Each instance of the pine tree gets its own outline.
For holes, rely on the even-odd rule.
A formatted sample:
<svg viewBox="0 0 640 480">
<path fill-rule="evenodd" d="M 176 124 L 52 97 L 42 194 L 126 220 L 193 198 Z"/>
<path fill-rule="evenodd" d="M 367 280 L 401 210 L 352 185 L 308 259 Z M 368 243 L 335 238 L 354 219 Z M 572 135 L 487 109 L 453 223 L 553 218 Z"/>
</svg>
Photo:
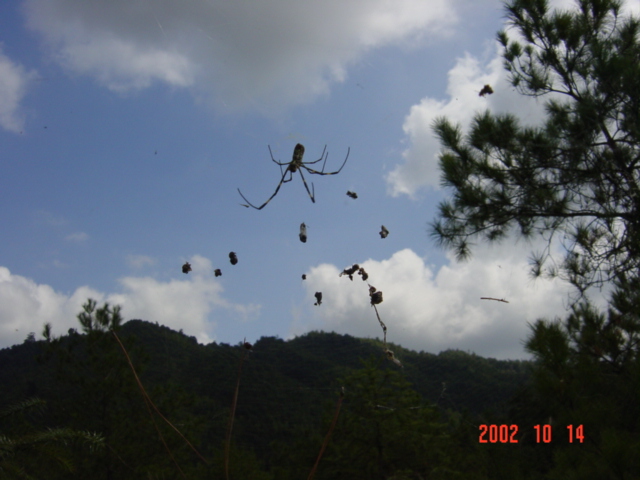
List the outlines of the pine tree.
<svg viewBox="0 0 640 480">
<path fill-rule="evenodd" d="M 546 0 L 513 0 L 506 5 L 508 23 L 516 31 L 518 40 L 514 40 L 504 31 L 498 33 L 498 39 L 504 48 L 504 62 L 512 84 L 521 94 L 545 99 L 546 119 L 541 126 L 524 127 L 514 115 L 485 112 L 476 115 L 467 135 L 445 118 L 436 119 L 434 127 L 444 149 L 440 159 L 444 185 L 455 189 L 453 199 L 440 203 L 439 216 L 431 227 L 434 237 L 445 246 L 453 248 L 461 259 L 470 256 L 470 240 L 476 238 L 494 241 L 502 239 L 514 229 L 527 238 L 537 233 L 547 236 L 549 248 L 554 240 L 560 240 L 567 251 L 561 262 L 549 262 L 550 248 L 534 256 L 533 274 L 559 275 L 570 281 L 583 294 L 591 285 L 600 285 L 624 272 L 636 275 L 640 266 L 640 58 L 640 25 L 637 18 L 620 16 L 621 3 L 614 0 L 579 0 L 577 10 L 550 11 Z"/>
<path fill-rule="evenodd" d="M 96 455 L 84 458 L 78 465 L 78 474 L 100 479 L 129 478 L 133 476 L 177 474 L 176 462 L 190 457 L 182 442 L 160 418 L 154 425 L 155 411 L 151 415 L 127 359 L 130 354 L 135 365 L 142 355 L 131 337 L 116 337 L 123 321 L 119 306 L 112 307 L 106 303 L 100 308 L 95 300 L 89 299 L 83 306 L 83 311 L 77 315 L 82 335 L 75 334 L 65 338 L 53 338 L 50 325 L 45 326 L 43 335 L 50 346 L 50 358 L 57 363 L 59 373 L 56 404 L 61 418 L 74 428 L 89 429 L 100 433 L 104 437 L 105 448 Z M 171 387 L 167 385 L 165 395 L 171 397 Z M 120 341 L 128 353 L 124 354 Z"/>
<path fill-rule="evenodd" d="M 445 478 L 454 471 L 449 461 L 451 443 L 437 412 L 414 391 L 402 374 L 391 368 L 385 368 L 388 364 L 381 365 L 379 359 L 372 359 L 364 364 L 362 369 L 351 374 L 341 382 L 345 386 L 344 401 L 339 420 L 328 448 L 318 470 L 317 478 L 350 479 L 427 478 L 440 474 Z"/>
<path fill-rule="evenodd" d="M 0 478 L 7 479 L 20 479 L 41 478 L 45 475 L 51 478 L 53 473 L 58 471 L 67 475 L 76 469 L 69 446 L 73 443 L 81 444 L 91 451 L 95 451 L 104 448 L 104 439 L 98 434 L 61 427 L 38 428 L 33 426 L 27 418 L 27 414 L 33 414 L 44 415 L 47 402 L 38 398 L 32 398 L 9 406 L 3 407 L 0 411 Z"/>
<path fill-rule="evenodd" d="M 640 460 L 637 454 L 640 449 L 640 358 L 638 354 L 640 296 L 637 281 L 634 290 L 618 283 L 606 316 L 586 301 L 574 306 L 565 322 L 538 320 L 533 327 L 533 333 L 524 346 L 537 360 L 531 394 L 524 403 L 532 406 L 542 415 L 536 419 L 529 418 L 530 422 L 537 422 L 550 417 L 554 432 L 555 463 L 548 478 L 583 479 L 614 478 L 619 479 L 635 478 L 640 468 Z M 578 438 L 577 433 L 583 433 L 583 439 Z"/>
<path fill-rule="evenodd" d="M 497 34 L 511 82 L 522 94 L 545 99 L 546 117 L 541 126 L 523 127 L 514 115 L 496 115 L 486 112 L 476 115 L 466 137 L 460 128 L 442 117 L 433 124 L 444 149 L 440 159 L 444 185 L 454 188 L 453 199 L 442 203 L 432 233 L 441 244 L 454 249 L 460 259 L 470 256 L 470 239 L 480 238 L 492 242 L 514 233 L 525 237 L 542 234 L 548 242 L 545 252 L 534 256 L 532 273 L 562 277 L 576 287 L 579 296 L 566 320 L 536 321 L 525 347 L 536 359 L 533 385 L 520 398 L 519 413 L 528 412 L 528 422 L 554 425 L 553 465 L 547 468 L 546 478 L 636 478 L 640 465 L 636 454 L 640 449 L 640 196 L 640 25 L 638 18 L 621 16 L 621 3 L 614 0 L 578 0 L 576 10 L 550 11 L 546 0 L 512 0 L 506 4 L 507 20 L 516 32 L 516 41 L 503 31 Z M 586 293 L 590 286 L 613 286 L 607 313 L 603 313 L 591 304 Z M 558 240 L 567 254 L 560 262 L 549 262 L 552 243 Z M 568 444 L 568 426 L 583 426 L 584 440 Z"/>
</svg>

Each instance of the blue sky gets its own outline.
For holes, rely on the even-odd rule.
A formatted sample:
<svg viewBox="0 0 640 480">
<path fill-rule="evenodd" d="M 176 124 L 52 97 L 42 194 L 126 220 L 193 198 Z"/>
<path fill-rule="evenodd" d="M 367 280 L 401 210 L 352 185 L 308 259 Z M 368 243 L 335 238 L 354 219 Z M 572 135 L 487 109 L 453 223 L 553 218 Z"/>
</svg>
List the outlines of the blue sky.
<svg viewBox="0 0 640 480">
<path fill-rule="evenodd" d="M 453 347 L 496 358 L 527 358 L 521 344 L 528 334 L 527 321 L 565 315 L 567 287 L 558 281 L 530 280 L 526 258 L 537 246 L 511 240 L 495 248 L 479 245 L 471 262 L 458 263 L 429 238 L 428 227 L 447 192 L 440 188 L 437 155 L 439 147 L 429 125 L 441 114 L 466 125 L 477 110 L 511 111 L 532 124 L 542 119 L 543 103 L 519 96 L 508 84 L 494 35 L 505 22 L 501 2 L 461 0 L 341 1 L 306 2 L 278 0 L 232 2 L 167 0 L 109 1 L 25 0 L 0 3 L 0 202 L 0 348 L 22 342 L 29 332 L 40 333 L 44 322 L 51 322 L 56 335 L 78 325 L 75 317 L 88 297 L 122 306 L 124 317 L 158 322 L 197 337 L 202 343 L 252 341 L 264 335 L 288 338 L 316 329 L 369 337 L 382 336 L 363 281 L 337 276 L 343 268 L 357 262 L 366 268 L 370 282 L 385 294 L 379 311 L 388 328 L 388 341 L 435 353 Z M 338 169 L 350 148 L 349 159 L 339 176 L 304 176 L 315 185 L 316 204 L 311 202 L 298 175 L 261 211 L 244 208 L 237 187 L 256 205 L 271 196 L 282 175 L 269 157 L 268 144 L 277 159 L 289 162 L 296 142 L 306 146 L 305 160 L 316 160 L 327 145 L 327 170 Z M 308 226 L 308 242 L 303 244 L 297 236 L 302 221 Z M 486 82 L 494 87 L 494 95 L 479 98 L 478 92 Z M 508 299 L 508 304 L 480 300 L 481 295 Z M 322 306 L 314 306 L 316 290 L 324 292 Z M 236 251 L 240 262 L 232 267 L 228 252 Z M 187 260 L 194 270 L 185 276 L 180 267 Z M 383 223 L 391 232 L 385 240 L 378 233 Z M 358 193 L 357 201 L 345 196 L 348 189 Z"/>
</svg>

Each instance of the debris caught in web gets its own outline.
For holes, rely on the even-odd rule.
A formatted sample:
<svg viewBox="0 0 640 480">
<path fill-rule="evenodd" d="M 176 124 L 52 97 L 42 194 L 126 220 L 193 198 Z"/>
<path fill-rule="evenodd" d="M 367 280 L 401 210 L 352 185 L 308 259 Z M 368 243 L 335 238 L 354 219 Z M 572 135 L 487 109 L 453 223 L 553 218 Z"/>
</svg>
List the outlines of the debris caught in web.
<svg viewBox="0 0 640 480">
<path fill-rule="evenodd" d="M 377 306 L 383 302 L 383 293 L 370 284 L 367 284 L 369 288 L 370 304 L 374 309 L 378 321 L 383 332 L 383 350 L 389 360 L 390 360 L 402 368 L 401 362 L 395 357 L 393 352 L 387 348 L 387 326 L 381 319 Z M 347 275 L 353 281 L 353 275 L 356 273 L 362 277 L 363 281 L 367 280 L 369 276 L 365 270 L 357 264 L 354 264 L 350 267 L 345 268 L 339 276 Z"/>
<path fill-rule="evenodd" d="M 394 356 L 394 352 L 388 349 L 384 349 L 385 353 L 387 356 L 387 358 L 402 368 L 403 367 L 400 361 Z"/>
<path fill-rule="evenodd" d="M 494 92 L 492 88 L 489 84 L 485 84 L 484 86 L 479 93 L 479 96 L 483 97 L 488 94 L 493 94 Z"/>
<path fill-rule="evenodd" d="M 306 227 L 305 223 L 301 223 L 300 228 L 299 238 L 302 243 L 306 243 L 307 239 L 307 234 Z"/>
<path fill-rule="evenodd" d="M 504 299 L 501 299 L 489 297 L 482 297 L 479 299 L 484 300 L 491 300 L 506 303 L 510 303 Z"/>
<path fill-rule="evenodd" d="M 351 281 L 352 279 L 353 281 L 353 274 L 357 272 L 360 267 L 358 264 L 355 264 L 350 267 L 344 268 L 342 274 L 341 272 L 339 276 L 347 275 Z"/>
<path fill-rule="evenodd" d="M 360 267 L 358 270 L 358 274 L 361 276 L 363 281 L 365 281 L 368 279 L 368 275 L 364 268 Z"/>
<path fill-rule="evenodd" d="M 383 296 L 381 291 L 377 291 L 377 289 L 369 284 L 369 294 L 371 298 L 371 305 L 376 305 L 382 303 L 383 299 Z"/>
<path fill-rule="evenodd" d="M 340 277 L 344 275 L 348 276 L 350 280 L 353 280 L 353 275 L 356 273 L 361 276 L 363 281 L 365 281 L 368 279 L 368 275 L 364 268 L 359 266 L 358 264 L 353 264 L 352 266 L 344 269 L 339 275 Z"/>
</svg>

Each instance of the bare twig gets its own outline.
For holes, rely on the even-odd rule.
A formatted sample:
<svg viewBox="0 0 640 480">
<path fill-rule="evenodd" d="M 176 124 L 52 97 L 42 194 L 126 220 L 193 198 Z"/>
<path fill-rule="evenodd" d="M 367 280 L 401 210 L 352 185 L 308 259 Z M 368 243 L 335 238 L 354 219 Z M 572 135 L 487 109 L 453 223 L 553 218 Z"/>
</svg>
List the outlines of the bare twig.
<svg viewBox="0 0 640 480">
<path fill-rule="evenodd" d="M 245 340 L 243 342 L 243 346 L 245 350 L 242 356 L 239 364 L 237 382 L 234 394 L 228 427 L 227 432 L 227 436 L 225 446 L 225 476 L 226 480 L 229 480 L 229 461 L 231 437 L 237 404 L 242 368 L 245 359 L 252 347 L 253 346 Z"/>
<path fill-rule="evenodd" d="M 379 315 L 379 313 L 375 304 L 372 304 L 376 313 L 377 318 L 382 328 L 384 335 L 384 342 L 383 342 L 385 350 L 387 345 L 386 340 L 387 328 L 385 324 L 382 321 Z"/>
<path fill-rule="evenodd" d="M 134 366 L 126 349 L 121 341 L 115 331 L 111 330 L 115 338 L 122 349 L 136 381 L 139 387 L 151 415 L 150 406 L 152 407 L 161 418 L 174 430 L 178 433 L 178 434 L 200 458 L 203 461 L 208 464 L 208 462 L 189 441 L 159 410 L 151 399 L 138 376 Z M 151 416 L 157 430 L 166 448 L 168 449 L 163 437 L 158 428 L 152 414 Z M 173 459 L 170 451 L 169 453 Z"/>
<path fill-rule="evenodd" d="M 337 422 L 339 414 L 344 397 L 344 387 L 342 387 L 338 401 L 336 406 L 336 410 L 329 430 L 325 438 L 318 456 L 314 465 L 308 477 L 308 480 L 312 480 L 315 474 L 320 461 L 325 450 L 328 444 L 333 431 Z"/>
<path fill-rule="evenodd" d="M 500 299 L 489 297 L 482 297 L 479 299 L 484 300 L 491 300 L 506 303 L 510 303 L 504 299 Z"/>
</svg>

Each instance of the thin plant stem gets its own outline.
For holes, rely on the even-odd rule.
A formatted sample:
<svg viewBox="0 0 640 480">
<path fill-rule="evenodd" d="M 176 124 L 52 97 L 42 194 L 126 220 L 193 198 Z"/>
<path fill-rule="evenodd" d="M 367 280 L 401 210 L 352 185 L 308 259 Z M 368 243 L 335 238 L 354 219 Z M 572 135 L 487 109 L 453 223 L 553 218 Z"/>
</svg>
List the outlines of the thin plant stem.
<svg viewBox="0 0 640 480">
<path fill-rule="evenodd" d="M 153 415 L 150 404 L 150 399 L 144 396 L 143 397 L 147 409 L 152 420 L 154 426 L 166 450 L 179 472 L 181 473 L 182 477 L 186 479 L 186 476 L 180 467 L 175 458 L 173 454 L 167 444 L 164 437 L 161 432 Z"/>
<path fill-rule="evenodd" d="M 384 335 L 384 347 L 386 350 L 386 345 L 387 345 L 386 341 L 387 329 L 386 325 L 383 323 L 379 315 L 379 313 L 375 304 L 373 304 L 374 309 L 378 320 L 382 328 Z"/>
<path fill-rule="evenodd" d="M 320 461 L 327 446 L 338 419 L 341 407 L 344 397 L 344 388 L 340 394 L 336 407 L 336 410 L 329 430 L 325 438 L 315 463 L 308 477 L 308 480 L 312 480 L 317 470 Z"/>
<path fill-rule="evenodd" d="M 148 409 L 151 415 L 150 407 L 152 407 L 159 416 L 181 437 L 198 456 L 203 461 L 207 464 L 209 463 L 188 440 L 158 409 L 151 399 L 138 376 L 134 366 L 126 349 L 121 341 L 115 331 L 111 330 L 112 333 L 122 349 L 136 381 L 140 389 Z M 166 445 L 163 437 L 156 424 L 156 428 L 163 442 Z M 155 419 L 154 424 L 155 426 Z"/>
<path fill-rule="evenodd" d="M 234 421 L 237 404 L 242 368 L 245 359 L 249 351 L 248 347 L 242 356 L 239 364 L 237 382 L 234 394 L 230 416 L 227 432 L 225 447 L 225 476 L 226 480 L 229 480 L 229 463 L 230 447 L 231 437 Z"/>
</svg>

